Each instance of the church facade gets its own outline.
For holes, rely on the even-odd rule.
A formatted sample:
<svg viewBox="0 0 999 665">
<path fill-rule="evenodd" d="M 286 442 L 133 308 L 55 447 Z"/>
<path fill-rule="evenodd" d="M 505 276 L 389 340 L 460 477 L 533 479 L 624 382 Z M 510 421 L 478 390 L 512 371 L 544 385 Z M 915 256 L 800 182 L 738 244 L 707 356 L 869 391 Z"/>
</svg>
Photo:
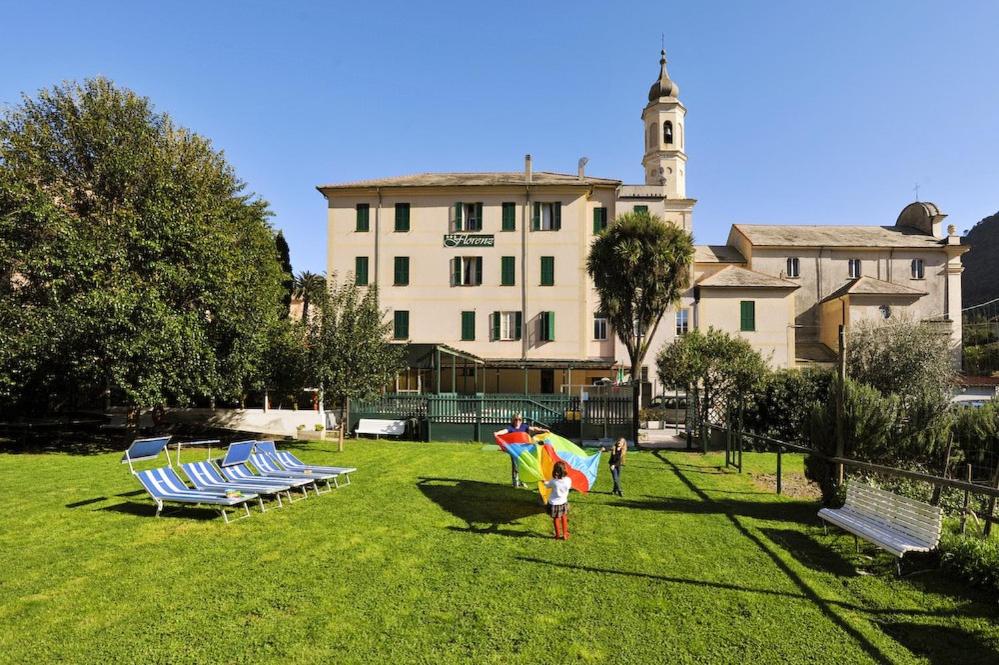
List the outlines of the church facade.
<svg viewBox="0 0 999 665">
<path fill-rule="evenodd" d="M 642 115 L 644 184 L 586 175 L 584 159 L 575 174 L 535 171 L 529 154 L 522 170 L 507 172 L 427 173 L 317 186 L 327 201 L 328 273 L 363 287 L 378 285 L 380 301 L 392 320 L 392 339 L 411 345 L 411 370 L 399 378 L 397 391 L 572 393 L 601 379 L 614 378 L 629 367 L 627 353 L 604 318 L 584 265 L 591 242 L 621 213 L 644 210 L 692 233 L 695 201 L 686 195 L 686 112 L 676 83 L 668 76 L 664 51 Z M 694 260 L 693 283 L 676 308 L 665 315 L 652 342 L 642 375 L 656 393 L 655 355 L 662 346 L 691 330 L 715 327 L 746 338 L 775 367 L 794 367 L 834 360 L 840 325 L 848 329 L 862 319 L 904 317 L 935 321 L 960 350 L 960 255 L 967 250 L 951 228 L 943 232 L 944 215 L 934 204 L 919 202 L 907 205 L 894 223 L 881 226 L 781 226 L 734 224 L 725 245 L 697 245 Z"/>
</svg>

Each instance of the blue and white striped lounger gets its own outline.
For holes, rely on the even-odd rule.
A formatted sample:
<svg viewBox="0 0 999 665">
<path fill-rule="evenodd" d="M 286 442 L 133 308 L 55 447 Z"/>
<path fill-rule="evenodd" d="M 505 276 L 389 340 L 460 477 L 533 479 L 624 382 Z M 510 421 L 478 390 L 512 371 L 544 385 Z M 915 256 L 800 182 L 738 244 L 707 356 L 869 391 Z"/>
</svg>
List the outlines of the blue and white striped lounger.
<svg viewBox="0 0 999 665">
<path fill-rule="evenodd" d="M 264 485 L 248 483 L 241 483 L 226 480 L 210 462 L 205 461 L 181 464 L 181 467 L 196 489 L 211 492 L 225 492 L 231 490 L 276 497 L 279 508 L 283 506 L 280 493 L 285 492 L 291 502 L 290 485 L 286 484 L 271 487 Z M 262 513 L 265 508 L 261 505 Z"/>
<path fill-rule="evenodd" d="M 315 479 L 264 477 L 253 473 L 246 465 L 241 463 L 232 465 L 218 467 L 227 479 L 237 482 L 255 485 L 268 488 L 274 488 L 289 485 L 294 488 L 303 490 L 304 497 L 308 497 L 308 485 L 315 485 Z"/>
<path fill-rule="evenodd" d="M 341 476 L 347 481 L 343 484 L 350 485 L 350 480 L 349 474 L 358 470 L 353 467 L 343 467 L 312 465 L 308 465 L 304 463 L 289 451 L 277 450 L 273 441 L 261 441 L 257 443 L 256 450 L 274 456 L 283 467 L 289 471 L 302 472 L 308 469 L 315 473 L 329 473 Z"/>
<path fill-rule="evenodd" d="M 290 471 L 282 468 L 271 455 L 253 453 L 250 457 L 250 461 L 254 467 L 263 475 L 267 477 L 276 478 L 311 479 L 314 483 L 317 494 L 321 493 L 319 489 L 318 481 L 325 481 L 329 492 L 333 489 L 330 480 L 336 480 L 336 474 L 319 473 Z"/>
<path fill-rule="evenodd" d="M 169 466 L 155 469 L 135 472 L 136 476 L 157 505 L 156 516 L 160 515 L 165 503 L 198 504 L 210 505 L 220 512 L 227 525 L 229 520 L 226 508 L 230 507 L 243 506 L 247 518 L 250 514 L 247 502 L 253 499 L 261 500 L 257 494 L 251 493 L 238 497 L 227 497 L 221 492 L 209 492 L 190 489 Z"/>
</svg>

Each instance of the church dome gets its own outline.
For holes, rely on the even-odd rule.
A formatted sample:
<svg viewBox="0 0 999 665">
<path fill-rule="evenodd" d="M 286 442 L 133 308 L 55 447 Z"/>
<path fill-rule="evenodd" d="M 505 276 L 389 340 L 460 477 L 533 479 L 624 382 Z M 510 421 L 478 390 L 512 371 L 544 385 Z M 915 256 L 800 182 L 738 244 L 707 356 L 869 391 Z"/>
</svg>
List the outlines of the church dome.
<svg viewBox="0 0 999 665">
<path fill-rule="evenodd" d="M 669 78 L 666 67 L 666 55 L 664 49 L 661 53 L 659 78 L 653 84 L 650 89 L 648 97 L 649 101 L 653 102 L 663 97 L 677 97 L 679 92 L 678 85 Z"/>
</svg>

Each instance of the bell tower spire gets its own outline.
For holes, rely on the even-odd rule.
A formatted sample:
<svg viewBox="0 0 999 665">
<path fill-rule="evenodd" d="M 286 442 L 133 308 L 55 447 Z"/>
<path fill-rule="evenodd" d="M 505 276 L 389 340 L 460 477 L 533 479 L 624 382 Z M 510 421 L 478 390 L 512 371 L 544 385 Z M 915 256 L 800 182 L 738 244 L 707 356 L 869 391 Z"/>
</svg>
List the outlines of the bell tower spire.
<svg viewBox="0 0 999 665">
<path fill-rule="evenodd" d="M 648 102 L 642 114 L 645 131 L 645 151 L 642 164 L 645 174 L 645 184 L 665 187 L 666 198 L 686 198 L 685 185 L 686 156 L 685 149 L 685 108 L 678 98 L 679 86 L 668 76 L 666 53 L 664 47 L 661 52 L 659 76 L 649 89 Z"/>
</svg>

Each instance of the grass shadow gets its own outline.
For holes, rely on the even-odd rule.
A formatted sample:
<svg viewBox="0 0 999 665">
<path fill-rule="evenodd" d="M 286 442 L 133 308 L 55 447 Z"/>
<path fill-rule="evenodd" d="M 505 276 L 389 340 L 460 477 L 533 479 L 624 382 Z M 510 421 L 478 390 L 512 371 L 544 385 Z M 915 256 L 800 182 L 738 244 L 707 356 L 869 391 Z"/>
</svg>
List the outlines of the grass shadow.
<svg viewBox="0 0 999 665">
<path fill-rule="evenodd" d="M 632 509 L 694 514 L 715 514 L 748 517 L 761 520 L 790 522 L 805 525 L 818 525 L 817 516 L 818 505 L 807 502 L 777 501 L 751 501 L 728 499 L 708 499 L 662 498 L 648 497 L 648 500 L 633 500 L 617 501 L 610 505 Z M 697 490 L 707 496 L 708 490 Z"/>
<path fill-rule="evenodd" d="M 212 509 L 185 506 L 176 508 L 172 507 L 163 511 L 160 516 L 169 517 L 178 517 L 203 521 L 219 518 L 218 512 Z M 114 512 L 143 517 L 155 517 L 155 505 L 128 501 L 101 508 L 95 509 L 101 511 Z"/>
<path fill-rule="evenodd" d="M 450 514 L 467 523 L 467 529 L 449 527 L 450 529 L 474 533 L 485 533 L 524 536 L 523 532 L 500 529 L 500 525 L 512 525 L 524 518 L 544 513 L 544 507 L 539 504 L 537 494 L 503 484 L 482 482 L 464 479 L 421 477 L 416 485 L 424 496 Z"/>
<path fill-rule="evenodd" d="M 911 622 L 877 622 L 878 627 L 885 633 L 904 646 L 916 656 L 924 659 L 932 665 L 947 665 L 958 661 L 963 665 L 992 665 L 996 663 L 999 644 L 985 640 L 979 635 L 965 631 L 955 627 Z"/>
<path fill-rule="evenodd" d="M 109 498 L 105 496 L 95 497 L 96 498 L 87 499 L 71 503 L 65 505 L 65 508 L 71 509 L 85 506 L 104 501 Z"/>
<path fill-rule="evenodd" d="M 790 529 L 763 528 L 759 530 L 772 542 L 781 547 L 795 558 L 799 563 L 820 573 L 830 573 L 842 577 L 852 577 L 857 575 L 855 566 L 847 559 L 831 548 L 803 532 Z"/>
</svg>

